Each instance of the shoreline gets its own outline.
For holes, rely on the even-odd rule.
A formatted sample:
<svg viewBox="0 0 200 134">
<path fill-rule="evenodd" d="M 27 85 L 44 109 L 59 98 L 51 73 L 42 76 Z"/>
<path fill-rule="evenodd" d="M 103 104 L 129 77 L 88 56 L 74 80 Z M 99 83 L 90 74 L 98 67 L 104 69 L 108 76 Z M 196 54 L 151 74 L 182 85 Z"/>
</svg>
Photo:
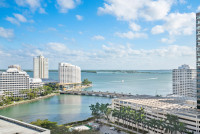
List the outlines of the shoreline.
<svg viewBox="0 0 200 134">
<path fill-rule="evenodd" d="M 34 99 L 30 100 L 24 100 L 17 102 L 7 105 L 3 106 L 0 106 L 0 110 L 5 108 L 13 106 L 22 104 L 29 103 L 43 99 L 44 99 L 57 95 L 61 94 L 59 93 L 51 93 L 51 94 L 44 96 L 40 96 Z"/>
<path fill-rule="evenodd" d="M 0 106 L 0 110 L 5 108 L 13 106 L 22 104 L 29 103 L 43 99 L 45 99 L 56 95 L 60 95 L 60 93 L 51 93 L 51 94 L 44 96 L 40 96 L 34 99 L 30 100 L 24 100 L 17 102 L 7 105 L 3 106 Z M 77 91 L 89 88 L 90 87 L 92 87 L 92 85 L 88 85 L 90 86 L 83 86 L 77 89 L 73 89 L 72 92 L 73 90 Z"/>
<path fill-rule="evenodd" d="M 72 89 L 64 90 L 67 91 L 81 91 L 88 88 L 92 87 L 92 85 L 85 85 L 87 86 L 83 86 Z"/>
</svg>

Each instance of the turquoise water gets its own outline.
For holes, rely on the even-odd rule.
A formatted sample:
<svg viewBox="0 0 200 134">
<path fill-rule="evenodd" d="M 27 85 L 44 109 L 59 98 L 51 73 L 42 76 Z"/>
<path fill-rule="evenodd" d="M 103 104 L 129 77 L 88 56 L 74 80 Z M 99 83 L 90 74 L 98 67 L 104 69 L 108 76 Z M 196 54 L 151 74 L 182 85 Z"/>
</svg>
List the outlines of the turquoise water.
<svg viewBox="0 0 200 134">
<path fill-rule="evenodd" d="M 2 115 L 20 120 L 22 120 L 26 122 L 36 121 L 38 119 L 49 119 L 50 121 L 54 121 L 60 123 L 58 124 L 62 124 L 86 119 L 91 116 L 91 113 L 89 107 L 91 104 L 95 104 L 96 102 L 103 103 L 110 103 L 110 99 L 108 98 L 88 96 L 65 95 L 57 95 L 59 96 L 54 96 L 50 98 L 45 99 L 30 103 L 18 105 L 0 110 L 0 115 Z"/>
<path fill-rule="evenodd" d="M 92 73 L 82 72 L 82 80 L 86 78 L 93 82 L 93 87 L 87 89 L 87 90 L 102 91 L 116 92 L 121 93 L 121 92 L 126 93 L 136 94 L 140 94 L 157 95 L 155 94 L 164 95 L 171 94 L 172 92 L 172 74 L 171 70 L 145 70 L 143 71 L 137 71 L 134 73 L 126 73 L 126 71 L 97 71 L 97 73 Z M 58 80 L 58 72 L 53 71 L 49 73 L 50 80 L 51 79 Z M 31 77 L 33 76 L 33 72 L 28 72 Z"/>
<path fill-rule="evenodd" d="M 89 105 L 93 103 L 93 104 L 97 102 L 104 103 L 111 103 L 111 100 L 108 98 L 89 96 L 59 95 L 61 96 L 56 96 L 31 103 L 19 105 L 0 110 L 0 114 L 6 116 L 21 120 L 28 122 L 34 121 L 37 119 L 47 119 L 58 122 L 60 124 L 81 120 L 85 119 L 91 116 L 91 112 L 89 109 Z M 97 73 L 82 72 L 82 79 L 87 78 L 94 83 L 92 87 L 85 90 L 103 91 L 116 92 L 122 93 L 141 94 L 154 95 L 158 94 L 163 96 L 172 93 L 172 75 L 171 71 L 140 71 L 129 73 L 125 71 L 121 72 L 122 71 L 97 71 Z M 58 80 L 58 72 L 49 72 L 50 79 Z M 28 72 L 31 77 L 33 76 L 33 72 Z"/>
</svg>

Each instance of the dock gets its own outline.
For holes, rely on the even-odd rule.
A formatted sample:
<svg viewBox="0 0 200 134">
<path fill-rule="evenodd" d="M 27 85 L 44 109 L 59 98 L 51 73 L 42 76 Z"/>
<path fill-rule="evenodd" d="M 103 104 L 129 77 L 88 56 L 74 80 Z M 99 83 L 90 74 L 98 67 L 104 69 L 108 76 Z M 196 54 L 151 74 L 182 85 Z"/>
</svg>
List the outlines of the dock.
<svg viewBox="0 0 200 134">
<path fill-rule="evenodd" d="M 70 90 L 72 91 L 61 91 L 60 94 L 65 94 L 78 95 L 93 96 L 106 97 L 111 98 L 115 98 L 128 97 L 132 97 L 135 95 L 127 94 L 119 93 L 113 92 L 113 93 L 106 91 L 108 92 L 104 92 L 98 91 L 100 92 L 94 91 L 74 91 Z"/>
</svg>

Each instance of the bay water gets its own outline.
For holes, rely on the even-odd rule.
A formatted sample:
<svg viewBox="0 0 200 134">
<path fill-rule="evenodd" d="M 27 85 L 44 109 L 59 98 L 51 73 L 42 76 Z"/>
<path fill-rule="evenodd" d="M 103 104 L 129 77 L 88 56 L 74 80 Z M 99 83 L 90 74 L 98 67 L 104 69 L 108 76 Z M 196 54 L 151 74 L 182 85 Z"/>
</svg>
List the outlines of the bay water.
<svg viewBox="0 0 200 134">
<path fill-rule="evenodd" d="M 117 70 L 97 71 L 91 70 L 93 71 L 84 71 L 81 73 L 82 77 L 82 80 L 86 78 L 93 82 L 93 87 L 84 90 L 93 91 L 105 91 L 123 93 L 154 95 L 160 95 L 164 96 L 172 93 L 172 75 L 171 70 L 145 70 L 135 71 Z M 0 110 L 0 115 L 6 116 L 27 122 L 34 121 L 38 119 L 48 119 L 51 121 L 55 121 L 61 124 L 82 120 L 91 117 L 91 112 L 88 106 L 97 102 L 102 103 L 112 103 L 110 98 L 90 96 L 66 95 L 57 95 L 59 96 L 54 96 L 50 98 L 45 99 L 30 103 L 18 105 Z M 58 80 L 58 71 L 49 71 L 49 78 L 54 80 Z M 26 72 L 32 77 L 33 77 L 33 72 Z"/>
</svg>

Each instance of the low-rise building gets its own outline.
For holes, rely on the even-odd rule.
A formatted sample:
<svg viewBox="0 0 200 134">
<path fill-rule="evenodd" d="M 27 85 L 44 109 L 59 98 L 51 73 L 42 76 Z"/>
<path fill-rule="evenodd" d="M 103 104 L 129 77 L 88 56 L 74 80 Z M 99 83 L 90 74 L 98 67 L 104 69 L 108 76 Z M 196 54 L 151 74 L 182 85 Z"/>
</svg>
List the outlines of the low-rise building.
<svg viewBox="0 0 200 134">
<path fill-rule="evenodd" d="M 30 89 L 36 89 L 43 86 L 44 82 L 43 84 L 42 79 L 38 78 L 30 78 Z"/>
<path fill-rule="evenodd" d="M 166 119 L 166 115 L 169 114 L 176 115 L 179 119 L 179 121 L 187 125 L 186 126 L 187 130 L 194 133 L 195 134 L 199 134 L 200 132 L 200 113 L 196 108 L 197 103 L 196 102 L 196 98 L 188 97 L 172 97 L 174 96 L 168 97 L 156 97 L 144 95 L 139 95 L 141 96 L 136 96 L 132 98 L 117 98 L 112 100 L 112 106 L 111 104 L 112 109 L 117 109 L 119 110 L 121 106 L 129 107 L 132 109 L 136 110 L 140 110 L 142 106 L 143 109 L 144 107 L 144 111 L 147 119 L 158 119 L 158 120 L 162 119 Z M 165 133 L 159 128 L 151 128 L 151 127 L 147 129 L 147 125 L 144 129 L 149 132 L 152 133 Z M 119 121 L 116 117 L 111 117 L 111 121 L 114 122 L 118 121 L 122 123 L 124 123 L 125 122 L 120 119 Z M 135 126 L 133 122 L 129 120 L 130 124 L 134 126 Z M 142 125 L 139 124 L 140 129 L 142 129 Z"/>
<path fill-rule="evenodd" d="M 182 96 L 196 97 L 197 96 L 196 91 L 197 93 L 196 88 L 196 69 L 190 69 L 189 65 L 185 65 L 185 64 L 181 66 L 177 69 L 173 69 L 172 73 L 173 85 L 172 83 L 173 87 L 173 94 L 177 95 Z"/>
</svg>

